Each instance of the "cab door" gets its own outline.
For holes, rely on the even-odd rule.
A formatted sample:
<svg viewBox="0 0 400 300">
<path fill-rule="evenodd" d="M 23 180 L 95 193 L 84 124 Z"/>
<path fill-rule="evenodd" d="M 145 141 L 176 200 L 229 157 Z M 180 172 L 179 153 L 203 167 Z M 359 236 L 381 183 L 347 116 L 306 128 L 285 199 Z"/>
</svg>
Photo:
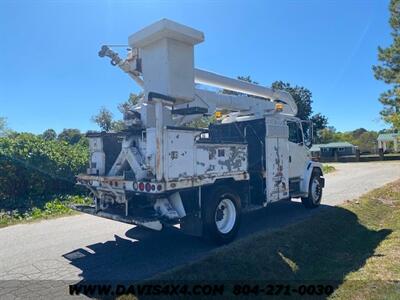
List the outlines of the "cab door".
<svg viewBox="0 0 400 300">
<path fill-rule="evenodd" d="M 288 120 L 286 121 L 288 128 L 288 142 L 289 174 L 289 178 L 301 178 L 303 175 L 307 164 L 310 159 L 309 151 L 305 144 L 304 139 L 301 122 L 297 120 Z"/>
<path fill-rule="evenodd" d="M 289 169 L 288 148 L 288 127 L 284 120 L 266 117 L 266 136 L 265 140 L 266 162 L 266 204 L 272 202 L 287 198 L 289 197 L 289 180 L 288 173 Z"/>
</svg>

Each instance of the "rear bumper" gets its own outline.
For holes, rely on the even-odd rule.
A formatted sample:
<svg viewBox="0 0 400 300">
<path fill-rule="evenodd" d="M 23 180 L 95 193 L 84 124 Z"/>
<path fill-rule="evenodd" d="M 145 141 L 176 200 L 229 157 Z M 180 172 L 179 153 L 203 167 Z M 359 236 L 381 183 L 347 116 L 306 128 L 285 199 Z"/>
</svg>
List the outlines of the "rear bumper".
<svg viewBox="0 0 400 300">
<path fill-rule="evenodd" d="M 151 218 L 126 216 L 119 214 L 111 212 L 101 210 L 97 211 L 95 206 L 81 205 L 70 205 L 70 208 L 77 211 L 92 215 L 125 223 L 146 227 L 154 230 L 158 230 L 158 231 L 162 229 L 162 225 L 160 221 L 155 218 Z"/>
<path fill-rule="evenodd" d="M 162 182 L 145 181 L 137 182 L 133 180 L 128 180 L 121 176 L 99 176 L 95 175 L 79 174 L 76 178 L 77 184 L 85 186 L 90 189 L 96 190 L 113 191 L 117 193 L 133 192 L 138 194 L 153 195 L 160 195 L 166 192 L 166 184 Z M 143 187 L 147 185 L 149 186 L 149 188 L 138 190 L 138 186 L 143 183 Z"/>
</svg>

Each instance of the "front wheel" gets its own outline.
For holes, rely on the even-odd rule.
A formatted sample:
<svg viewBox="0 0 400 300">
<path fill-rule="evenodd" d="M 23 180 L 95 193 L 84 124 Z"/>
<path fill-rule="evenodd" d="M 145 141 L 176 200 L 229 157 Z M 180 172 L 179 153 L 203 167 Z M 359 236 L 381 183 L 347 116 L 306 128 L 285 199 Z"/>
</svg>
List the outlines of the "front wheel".
<svg viewBox="0 0 400 300">
<path fill-rule="evenodd" d="M 301 198 L 301 200 L 303 204 L 306 208 L 315 208 L 319 206 L 321 201 L 322 195 L 322 183 L 321 185 L 322 180 L 320 174 L 315 172 L 314 172 L 311 177 L 309 185 L 308 196 L 309 197 Z"/>
<path fill-rule="evenodd" d="M 228 187 L 220 187 L 215 189 L 210 198 L 205 201 L 203 209 L 204 236 L 211 239 L 218 244 L 225 244 L 231 242 L 236 236 L 239 228 L 241 211 L 241 205 L 239 196 L 234 190 Z"/>
</svg>

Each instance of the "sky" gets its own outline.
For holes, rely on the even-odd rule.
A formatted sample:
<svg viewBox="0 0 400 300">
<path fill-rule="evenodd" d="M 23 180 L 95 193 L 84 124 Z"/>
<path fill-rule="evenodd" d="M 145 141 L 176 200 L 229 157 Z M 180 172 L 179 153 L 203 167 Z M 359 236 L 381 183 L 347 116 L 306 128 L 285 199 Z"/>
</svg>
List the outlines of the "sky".
<svg viewBox="0 0 400 300">
<path fill-rule="evenodd" d="M 162 18 L 167 18 L 205 32 L 205 41 L 195 47 L 195 66 L 234 78 L 239 75 L 249 75 L 260 84 L 269 86 L 274 80 L 280 80 L 308 88 L 313 93 L 313 112 L 327 115 L 330 125 L 342 132 L 362 127 L 371 130 L 378 130 L 389 127 L 378 116 L 382 107 L 378 100 L 379 95 L 388 88 L 385 84 L 376 80 L 373 75 L 372 65 L 377 63 L 377 46 L 390 46 L 391 40 L 389 23 L 388 0 L 321 0 L 239 1 L 230 0 L 222 1 L 85 1 L 20 1 L 0 0 L 0 117 L 6 117 L 9 127 L 14 130 L 40 133 L 51 127 L 59 132 L 64 128 L 78 128 L 83 131 L 99 129 L 90 119 L 103 106 L 111 110 L 116 118 L 122 118 L 116 106 L 127 99 L 130 93 L 139 91 L 134 81 L 116 67 L 111 66 L 108 60 L 99 58 L 97 54 L 102 44 L 126 44 L 129 35 Z"/>
</svg>

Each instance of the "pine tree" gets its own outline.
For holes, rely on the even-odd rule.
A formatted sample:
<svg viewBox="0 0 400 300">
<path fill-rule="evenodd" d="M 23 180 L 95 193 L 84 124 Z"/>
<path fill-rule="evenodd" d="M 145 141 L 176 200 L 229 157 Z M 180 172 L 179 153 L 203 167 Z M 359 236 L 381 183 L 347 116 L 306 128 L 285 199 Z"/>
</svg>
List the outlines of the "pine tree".
<svg viewBox="0 0 400 300">
<path fill-rule="evenodd" d="M 381 114 L 384 120 L 390 124 L 396 129 L 400 129 L 400 0 L 391 0 L 389 7 L 390 15 L 389 23 L 392 28 L 391 34 L 393 38 L 393 43 L 387 48 L 378 47 L 378 60 L 382 63 L 379 65 L 373 66 L 373 70 L 375 74 L 376 79 L 381 80 L 390 86 L 390 89 L 380 95 L 379 101 L 384 105 Z"/>
</svg>

